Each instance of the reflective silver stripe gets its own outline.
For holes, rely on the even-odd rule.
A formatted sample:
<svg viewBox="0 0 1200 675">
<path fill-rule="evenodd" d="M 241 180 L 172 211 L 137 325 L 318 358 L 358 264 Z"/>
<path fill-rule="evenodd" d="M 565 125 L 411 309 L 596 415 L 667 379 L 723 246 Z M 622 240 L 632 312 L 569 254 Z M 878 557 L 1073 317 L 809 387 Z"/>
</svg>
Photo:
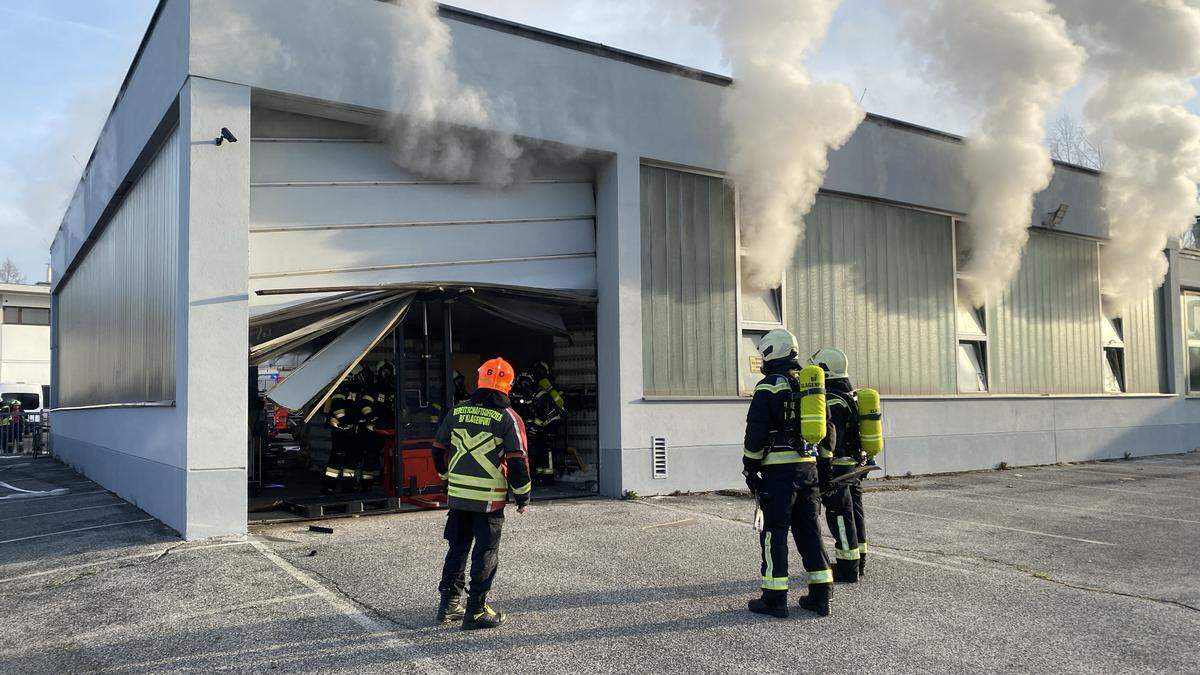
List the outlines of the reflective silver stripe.
<svg viewBox="0 0 1200 675">
<path fill-rule="evenodd" d="M 835 555 L 838 560 L 859 560 L 861 556 L 857 548 L 846 551 L 839 548 L 835 547 Z"/>
<path fill-rule="evenodd" d="M 756 452 L 752 452 L 748 450 L 744 450 L 743 456 L 746 458 L 755 459 L 761 460 L 765 455 L 765 450 Z"/>
<path fill-rule="evenodd" d="M 758 384 L 755 388 L 755 391 L 764 391 L 772 393 L 779 393 L 790 390 L 789 384 L 785 381 L 774 385 L 763 383 Z"/>
<path fill-rule="evenodd" d="M 763 576 L 762 581 L 761 588 L 768 590 L 777 590 L 788 591 L 788 577 L 773 577 Z"/>
</svg>

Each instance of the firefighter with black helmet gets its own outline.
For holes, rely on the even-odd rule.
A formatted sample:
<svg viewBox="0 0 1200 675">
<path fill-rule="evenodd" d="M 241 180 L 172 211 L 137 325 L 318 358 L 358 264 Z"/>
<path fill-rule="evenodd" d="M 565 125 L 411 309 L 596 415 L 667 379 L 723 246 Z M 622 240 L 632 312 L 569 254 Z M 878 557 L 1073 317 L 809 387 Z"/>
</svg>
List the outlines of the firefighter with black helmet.
<svg viewBox="0 0 1200 675">
<path fill-rule="evenodd" d="M 478 370 L 478 387 L 467 402 L 454 407 L 441 423 L 434 444 L 434 462 L 440 476 L 448 482 L 449 510 L 444 534 L 448 548 L 439 589 L 441 597 L 437 618 L 440 624 L 462 619 L 463 630 L 498 627 L 506 620 L 505 614 L 490 607 L 486 601 L 497 569 L 498 551 L 508 493 L 512 492 L 518 513 L 526 513 L 531 490 L 527 443 L 523 420 L 512 409 L 509 394 L 514 378 L 512 366 L 502 358 L 494 358 L 484 363 Z M 469 554 L 471 559 L 469 592 L 465 607 L 461 599 L 467 587 L 466 567 Z"/>
<path fill-rule="evenodd" d="M 807 432 L 801 430 L 802 418 L 820 416 L 820 435 L 824 436 L 825 416 L 823 394 L 816 385 L 801 386 L 801 366 L 797 360 L 798 348 L 795 337 L 785 329 L 775 329 L 766 334 L 758 344 L 763 377 L 756 386 L 747 417 L 743 461 L 747 485 L 757 499 L 763 515 L 763 527 L 760 533 L 762 595 L 747 604 L 751 612 L 783 618 L 787 616 L 789 532 L 793 536 L 806 570 L 808 594 L 800 600 L 800 607 L 823 616 L 829 615 L 833 579 L 821 538 L 819 521 L 820 503 L 816 442 L 821 439 L 806 440 Z M 822 396 L 819 409 L 810 411 L 804 400 L 809 395 Z"/>
</svg>

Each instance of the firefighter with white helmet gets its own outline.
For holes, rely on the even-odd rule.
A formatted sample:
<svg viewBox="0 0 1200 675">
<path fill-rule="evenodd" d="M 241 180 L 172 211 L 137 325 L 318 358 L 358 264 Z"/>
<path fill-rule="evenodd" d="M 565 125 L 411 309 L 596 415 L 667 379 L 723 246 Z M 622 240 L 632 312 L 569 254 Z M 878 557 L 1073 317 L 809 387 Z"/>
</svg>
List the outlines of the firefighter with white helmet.
<svg viewBox="0 0 1200 675">
<path fill-rule="evenodd" d="M 850 382 L 847 356 L 841 350 L 831 347 L 823 347 L 808 358 L 809 364 L 821 367 L 826 372 L 826 389 L 831 424 L 836 428 L 836 441 L 822 446 L 820 464 L 823 480 L 823 502 L 826 509 L 826 520 L 835 541 L 836 564 L 834 574 L 835 582 L 853 583 L 865 575 L 866 537 L 861 480 L 857 477 L 843 479 L 832 485 L 827 485 L 830 481 L 854 472 L 871 461 L 871 455 L 864 451 L 863 437 L 860 431 L 861 415 L 859 397 Z"/>
<path fill-rule="evenodd" d="M 815 367 L 803 369 L 797 359 L 798 349 L 795 337 L 784 329 L 775 329 L 766 334 L 758 344 L 763 377 L 756 386 L 747 417 L 743 462 L 747 485 L 755 495 L 763 512 L 763 528 L 760 534 L 762 596 L 747 603 L 750 611 L 782 618 L 787 617 L 789 531 L 793 536 L 807 572 L 808 595 L 800 600 L 800 608 L 828 616 L 833 578 L 821 539 L 819 522 L 820 500 L 816 445 L 826 433 L 822 371 Z"/>
</svg>

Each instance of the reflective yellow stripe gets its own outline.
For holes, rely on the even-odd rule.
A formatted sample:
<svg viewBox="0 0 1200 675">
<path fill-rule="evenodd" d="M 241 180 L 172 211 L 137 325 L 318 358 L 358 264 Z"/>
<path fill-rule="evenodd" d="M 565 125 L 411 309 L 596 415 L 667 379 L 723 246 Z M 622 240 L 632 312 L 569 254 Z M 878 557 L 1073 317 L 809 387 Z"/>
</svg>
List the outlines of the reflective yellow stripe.
<svg viewBox="0 0 1200 675">
<path fill-rule="evenodd" d="M 840 549 L 849 550 L 848 537 L 846 531 L 844 516 L 838 515 L 836 519 L 838 530 L 838 540 L 841 545 Z"/>
<path fill-rule="evenodd" d="M 334 468 L 327 468 L 325 472 L 326 477 L 337 478 L 339 475 L 339 471 Z"/>
<path fill-rule="evenodd" d="M 750 459 L 761 460 L 765 455 L 765 450 L 756 452 L 752 452 L 748 450 L 744 450 L 743 456 Z"/>
<path fill-rule="evenodd" d="M 472 488 L 458 487 L 451 485 L 448 489 L 448 496 L 485 502 L 497 501 L 504 501 L 506 497 L 506 491 L 482 491 Z"/>
<path fill-rule="evenodd" d="M 857 548 L 847 551 L 843 551 L 842 549 L 835 547 L 835 555 L 838 560 L 859 560 L 861 556 L 859 551 Z"/>
<path fill-rule="evenodd" d="M 777 590 L 788 591 L 788 577 L 773 577 L 763 576 L 762 581 L 761 588 L 768 590 Z"/>
<path fill-rule="evenodd" d="M 764 466 L 771 465 L 792 463 L 815 462 L 816 458 L 809 455 L 802 456 L 798 451 L 776 451 L 768 454 L 763 462 Z"/>
<path fill-rule="evenodd" d="M 858 548 L 860 552 L 865 553 L 867 548 L 867 546 L 866 542 L 860 542 L 858 546 Z"/>
<path fill-rule="evenodd" d="M 763 551 L 765 566 L 766 564 L 764 578 L 773 578 L 773 561 L 771 553 L 771 548 L 772 532 L 766 531 L 763 546 Z"/>
<path fill-rule="evenodd" d="M 779 393 L 789 391 L 791 386 L 785 381 L 773 385 L 765 383 L 761 383 L 756 386 L 755 391 L 764 391 L 772 393 Z"/>
<path fill-rule="evenodd" d="M 532 483 L 526 483 L 525 485 L 518 487 L 513 487 L 512 490 L 514 494 L 519 495 L 528 494 L 531 490 Z"/>
<path fill-rule="evenodd" d="M 822 449 L 820 452 L 820 457 L 824 459 L 828 459 L 833 457 L 833 453 L 830 451 Z"/>
<path fill-rule="evenodd" d="M 824 570 L 808 572 L 808 579 L 810 584 L 831 583 L 833 582 L 833 577 L 832 572 L 829 568 Z"/>
<path fill-rule="evenodd" d="M 837 458 L 833 460 L 832 464 L 836 466 L 857 466 L 857 461 L 853 459 L 847 458 Z"/>
<path fill-rule="evenodd" d="M 460 485 L 487 489 L 502 490 L 507 490 L 507 483 L 502 479 L 498 481 L 491 478 L 482 478 L 466 475 L 460 473 L 450 472 L 449 478 L 450 484 L 460 484 Z"/>
</svg>

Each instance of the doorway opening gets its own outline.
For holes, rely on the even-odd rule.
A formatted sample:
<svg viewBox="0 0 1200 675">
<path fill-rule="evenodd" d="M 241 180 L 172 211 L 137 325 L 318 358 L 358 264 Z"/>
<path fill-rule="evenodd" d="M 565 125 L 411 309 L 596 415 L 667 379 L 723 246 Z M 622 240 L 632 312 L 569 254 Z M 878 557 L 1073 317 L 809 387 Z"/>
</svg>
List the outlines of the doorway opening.
<svg viewBox="0 0 1200 675">
<path fill-rule="evenodd" d="M 444 487 L 433 465 L 433 438 L 444 415 L 474 391 L 476 370 L 484 360 L 500 355 L 511 363 L 521 377 L 511 396 L 514 410 L 526 421 L 535 499 L 595 495 L 599 476 L 595 299 L 591 294 L 535 290 L 491 285 L 423 284 L 329 295 L 252 320 L 250 383 L 250 518 L 251 522 L 444 507 Z"/>
</svg>

